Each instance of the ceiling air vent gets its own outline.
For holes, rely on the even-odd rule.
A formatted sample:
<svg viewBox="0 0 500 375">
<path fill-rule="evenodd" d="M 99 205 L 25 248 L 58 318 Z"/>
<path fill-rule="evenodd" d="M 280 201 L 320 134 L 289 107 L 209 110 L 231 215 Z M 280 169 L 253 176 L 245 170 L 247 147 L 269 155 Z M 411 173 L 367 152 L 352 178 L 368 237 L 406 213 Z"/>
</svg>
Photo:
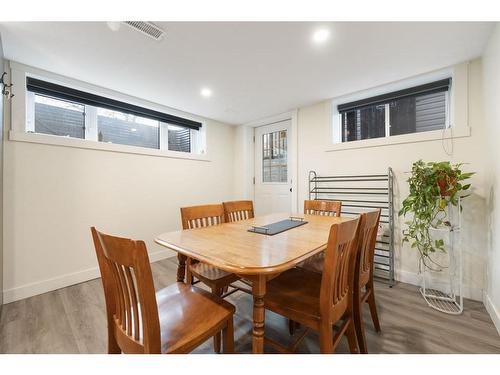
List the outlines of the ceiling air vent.
<svg viewBox="0 0 500 375">
<path fill-rule="evenodd" d="M 132 28 L 148 36 L 153 39 L 157 40 L 161 40 L 165 32 L 157 26 L 154 24 L 150 22 L 138 21 L 125 21 L 123 22 Z"/>
</svg>

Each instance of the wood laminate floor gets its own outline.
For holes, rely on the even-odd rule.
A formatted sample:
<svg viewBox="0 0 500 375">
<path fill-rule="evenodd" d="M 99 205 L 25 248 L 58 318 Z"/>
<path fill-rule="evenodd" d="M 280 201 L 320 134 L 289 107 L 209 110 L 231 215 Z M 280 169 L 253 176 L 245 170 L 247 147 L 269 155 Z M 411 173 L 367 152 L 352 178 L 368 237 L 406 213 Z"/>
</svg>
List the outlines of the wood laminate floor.
<svg viewBox="0 0 500 375">
<path fill-rule="evenodd" d="M 461 316 L 444 315 L 426 306 L 415 286 L 400 283 L 392 288 L 379 282 L 376 289 L 376 295 L 382 329 L 381 335 L 374 332 L 367 307 L 364 312 L 369 353 L 500 353 L 500 337 L 482 303 L 466 300 L 464 312 Z M 104 299 L 100 278 L 5 305 L 0 317 L 0 353 L 106 353 L 107 336 Z M 227 299 L 237 307 L 235 318 L 235 350 L 240 353 L 251 353 L 252 307 L 252 297 L 242 292 L 236 292 Z M 176 258 L 169 258 L 152 264 L 155 285 L 158 290 L 176 281 Z M 289 335 L 287 322 L 283 317 L 266 311 L 266 336 L 287 344 L 293 340 Z M 319 353 L 318 334 L 310 332 L 297 350 L 301 353 Z M 210 340 L 197 349 L 194 353 L 212 353 L 212 341 Z M 344 338 L 337 352 L 344 353 L 349 352 Z M 273 352 L 272 348 L 266 347 L 266 352 Z"/>
</svg>

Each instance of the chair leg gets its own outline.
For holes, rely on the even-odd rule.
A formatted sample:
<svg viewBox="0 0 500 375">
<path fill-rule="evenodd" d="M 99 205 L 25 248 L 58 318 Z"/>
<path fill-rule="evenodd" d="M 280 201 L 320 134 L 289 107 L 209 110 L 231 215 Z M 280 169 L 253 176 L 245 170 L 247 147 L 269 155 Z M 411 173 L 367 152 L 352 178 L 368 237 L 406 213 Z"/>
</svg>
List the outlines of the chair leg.
<svg viewBox="0 0 500 375">
<path fill-rule="evenodd" d="M 177 282 L 184 282 L 186 269 L 186 256 L 183 255 L 179 253 L 177 255 L 178 261 L 177 280 Z"/>
<path fill-rule="evenodd" d="M 374 290 L 372 286 L 370 289 L 370 294 L 367 300 L 368 305 L 369 303 L 370 312 L 376 332 L 381 332 L 381 330 L 375 301 Z"/>
<path fill-rule="evenodd" d="M 332 327 L 330 324 L 326 324 L 322 323 L 320 326 L 320 330 L 319 334 L 320 338 L 320 352 L 323 354 L 331 354 L 334 352 L 333 345 L 333 332 Z"/>
<path fill-rule="evenodd" d="M 233 317 L 231 316 L 228 320 L 226 326 L 223 331 L 223 351 L 225 354 L 229 354 L 234 353 L 234 332 L 233 321 Z"/>
<path fill-rule="evenodd" d="M 193 277 L 190 269 L 191 265 L 191 258 L 187 258 L 186 261 L 185 270 L 186 284 L 191 285 L 193 284 L 194 279 Z"/>
<path fill-rule="evenodd" d="M 121 354 L 121 350 L 117 343 L 114 335 L 111 329 L 108 328 L 108 354 Z M 111 327 L 111 325 L 108 326 Z"/>
<path fill-rule="evenodd" d="M 361 353 L 366 354 L 368 353 L 367 349 L 365 332 L 363 319 L 362 316 L 362 305 L 360 302 L 360 297 L 358 292 L 354 297 L 354 323 L 356 334 L 358 345 Z"/>
<path fill-rule="evenodd" d="M 351 354 L 355 354 L 359 353 L 356 339 L 356 335 L 354 327 L 354 323 L 352 319 L 347 328 L 345 335 L 346 335 L 348 340 L 349 348 Z"/>
<path fill-rule="evenodd" d="M 295 331 L 296 325 L 295 327 L 295 322 L 293 320 L 289 319 L 288 318 L 289 334 L 292 335 L 293 335 Z"/>
<path fill-rule="evenodd" d="M 221 332 L 219 332 L 215 334 L 213 338 L 214 350 L 215 353 L 220 353 L 221 349 Z M 212 293 L 218 296 L 221 296 L 222 294 L 222 289 L 218 288 L 213 288 L 212 291 Z"/>
</svg>

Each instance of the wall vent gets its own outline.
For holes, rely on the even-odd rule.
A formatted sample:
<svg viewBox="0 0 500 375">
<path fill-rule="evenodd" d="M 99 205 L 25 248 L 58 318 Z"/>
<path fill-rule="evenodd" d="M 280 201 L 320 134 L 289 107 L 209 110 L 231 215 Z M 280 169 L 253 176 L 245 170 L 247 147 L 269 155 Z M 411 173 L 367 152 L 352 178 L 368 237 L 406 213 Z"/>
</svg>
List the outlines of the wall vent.
<svg viewBox="0 0 500 375">
<path fill-rule="evenodd" d="M 153 23 L 145 21 L 124 21 L 125 24 L 155 40 L 161 40 L 165 32 Z"/>
</svg>

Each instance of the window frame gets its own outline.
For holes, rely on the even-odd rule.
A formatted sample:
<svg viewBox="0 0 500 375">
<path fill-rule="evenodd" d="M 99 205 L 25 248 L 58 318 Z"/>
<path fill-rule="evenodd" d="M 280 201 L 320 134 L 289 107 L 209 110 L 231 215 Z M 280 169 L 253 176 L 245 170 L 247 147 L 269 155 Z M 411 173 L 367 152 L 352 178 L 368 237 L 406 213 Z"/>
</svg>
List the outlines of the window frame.
<svg viewBox="0 0 500 375">
<path fill-rule="evenodd" d="M 136 154 L 205 161 L 210 161 L 207 152 L 207 121 L 202 118 L 151 102 L 73 79 L 11 61 L 9 63 L 15 95 L 11 102 L 11 128 L 9 132 L 9 140 L 62 146 Z M 121 101 L 153 110 L 159 111 L 202 123 L 200 130 L 190 129 L 191 135 L 191 152 L 173 151 L 161 147 L 161 129 L 160 133 L 160 148 L 158 149 L 112 143 L 99 142 L 97 135 L 97 116 L 89 116 L 85 116 L 85 139 L 30 132 L 34 130 L 34 102 L 34 94 L 29 95 L 26 86 L 26 80 L 28 76 L 83 91 Z M 86 111 L 95 109 L 97 115 L 97 107 L 85 105 Z M 95 122 L 89 120 L 95 117 Z"/>
<path fill-rule="evenodd" d="M 335 98 L 329 101 L 328 144 L 324 149 L 328 152 L 373 147 L 438 140 L 471 136 L 468 121 L 468 63 L 466 62 L 437 71 L 410 78 L 393 83 L 380 86 Z M 360 100 L 401 90 L 439 80 L 452 77 L 452 83 L 447 95 L 447 118 L 446 129 L 396 135 L 390 135 L 390 119 L 386 118 L 386 136 L 377 138 L 342 142 L 341 116 L 337 109 L 338 104 Z"/>
</svg>

